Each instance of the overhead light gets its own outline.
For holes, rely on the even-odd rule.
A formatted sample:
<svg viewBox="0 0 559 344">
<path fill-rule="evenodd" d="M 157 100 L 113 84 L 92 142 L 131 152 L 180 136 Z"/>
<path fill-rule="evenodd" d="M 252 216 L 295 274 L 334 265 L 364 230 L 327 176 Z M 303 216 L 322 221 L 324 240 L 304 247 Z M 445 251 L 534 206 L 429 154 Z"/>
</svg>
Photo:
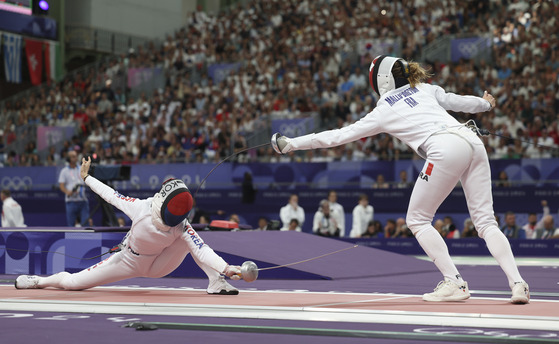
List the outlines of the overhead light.
<svg viewBox="0 0 559 344">
<path fill-rule="evenodd" d="M 39 7 L 44 11 L 48 11 L 49 7 L 49 3 L 48 2 L 44 0 L 40 0 L 39 3 Z"/>
</svg>

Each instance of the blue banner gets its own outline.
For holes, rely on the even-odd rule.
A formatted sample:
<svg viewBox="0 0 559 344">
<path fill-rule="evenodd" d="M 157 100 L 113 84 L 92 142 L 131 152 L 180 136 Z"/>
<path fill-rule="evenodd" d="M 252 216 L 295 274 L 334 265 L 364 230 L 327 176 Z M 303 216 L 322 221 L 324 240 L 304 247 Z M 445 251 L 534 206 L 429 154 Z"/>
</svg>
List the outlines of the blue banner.
<svg viewBox="0 0 559 344">
<path fill-rule="evenodd" d="M 458 62 L 460 58 L 469 59 L 475 58 L 475 57 L 484 52 L 491 47 L 491 40 L 487 38 L 479 37 L 475 37 L 471 38 L 464 38 L 452 39 L 451 44 L 451 58 L 453 62 Z"/>
<path fill-rule="evenodd" d="M 214 84 L 217 84 L 226 79 L 231 72 L 237 72 L 240 67 L 242 63 L 223 63 L 221 64 L 213 64 L 208 67 L 208 72 L 209 76 L 213 79 Z"/>
<path fill-rule="evenodd" d="M 425 253 L 415 238 L 408 238 L 384 239 L 386 238 L 364 239 L 345 238 L 340 240 L 355 244 L 384 250 L 407 255 L 425 255 Z M 516 257 L 555 257 L 559 256 L 559 240 L 530 240 L 510 239 L 509 242 Z M 479 238 L 462 238 L 458 239 L 444 239 L 452 256 L 489 256 L 490 254 L 486 246 L 485 241 Z"/>
<path fill-rule="evenodd" d="M 290 137 L 295 137 L 304 135 L 315 131 L 314 122 L 313 118 L 309 117 L 310 118 L 284 119 L 272 120 L 271 126 L 272 130 L 271 132 L 276 133 L 278 132 L 285 136 Z"/>
<path fill-rule="evenodd" d="M 60 126 L 37 126 L 37 149 L 40 151 L 45 150 L 62 142 L 65 140 L 69 139 L 73 136 L 75 129 L 73 126 L 62 127 Z"/>
<path fill-rule="evenodd" d="M 12 32 L 28 36 L 53 40 L 57 40 L 57 25 L 56 20 L 48 17 L 40 16 L 33 16 L 12 12 L 4 11 L 0 11 L 0 31 Z"/>
<path fill-rule="evenodd" d="M 249 163 L 245 164 L 223 163 L 208 176 L 208 173 L 216 166 L 212 164 L 195 163 L 187 164 L 141 164 L 131 165 L 131 179 L 127 181 L 116 181 L 112 184 L 120 190 L 156 189 L 169 177 L 182 178 L 191 189 L 196 190 L 204 178 L 208 177 L 201 189 L 235 189 L 241 183 L 245 172 L 251 173 L 255 184 L 260 189 L 278 189 L 341 188 L 345 187 L 370 188 L 379 174 L 383 174 L 387 182 L 398 181 L 401 170 L 407 171 L 409 182 L 416 179 L 424 164 L 424 160 L 399 160 L 394 162 L 386 161 L 374 161 L 315 163 Z M 559 159 L 545 159 L 491 160 L 492 179 L 496 180 L 501 171 L 507 172 L 510 181 L 530 183 L 538 187 L 559 185 Z M 51 190 L 57 183 L 58 175 L 62 167 L 14 167 L 16 168 L 0 168 L 0 187 L 12 190 Z"/>
<path fill-rule="evenodd" d="M 128 87 L 133 88 L 144 87 L 154 85 L 161 87 L 164 82 L 163 79 L 163 69 L 159 67 L 153 68 L 128 68 L 128 74 L 127 83 Z"/>
<path fill-rule="evenodd" d="M 22 37 L 18 35 L 5 33 L 3 34 L 4 60 L 4 66 L 6 77 L 6 81 L 14 83 L 22 83 L 21 70 L 21 64 L 22 60 L 21 56 L 22 46 Z"/>
</svg>

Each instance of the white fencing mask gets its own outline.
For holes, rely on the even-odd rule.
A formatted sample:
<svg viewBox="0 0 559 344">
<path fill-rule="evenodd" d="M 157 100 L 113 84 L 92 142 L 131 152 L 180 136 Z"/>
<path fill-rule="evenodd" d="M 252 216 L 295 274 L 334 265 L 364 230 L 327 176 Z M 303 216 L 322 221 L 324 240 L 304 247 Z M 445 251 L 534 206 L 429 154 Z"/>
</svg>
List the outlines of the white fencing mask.
<svg viewBox="0 0 559 344">
<path fill-rule="evenodd" d="M 388 91 L 401 87 L 409 83 L 407 79 L 409 76 L 409 65 L 404 59 L 392 57 L 387 55 L 379 55 L 372 62 L 369 69 L 369 78 L 370 84 L 374 91 L 381 96 Z M 400 64 L 404 75 L 395 79 L 392 73 L 392 69 L 395 63 Z"/>
</svg>

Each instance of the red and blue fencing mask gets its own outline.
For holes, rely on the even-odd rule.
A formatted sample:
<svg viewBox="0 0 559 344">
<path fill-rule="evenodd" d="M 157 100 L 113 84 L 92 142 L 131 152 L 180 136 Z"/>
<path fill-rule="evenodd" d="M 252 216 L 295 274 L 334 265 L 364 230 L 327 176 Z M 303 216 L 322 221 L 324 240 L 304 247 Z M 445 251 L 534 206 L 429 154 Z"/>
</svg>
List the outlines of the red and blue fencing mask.
<svg viewBox="0 0 559 344">
<path fill-rule="evenodd" d="M 166 226 L 173 227 L 182 223 L 186 218 L 193 206 L 193 197 L 183 181 L 179 179 L 170 178 L 163 183 L 160 191 L 154 195 L 154 198 L 152 202 L 152 214 L 160 218 L 161 222 Z"/>
</svg>

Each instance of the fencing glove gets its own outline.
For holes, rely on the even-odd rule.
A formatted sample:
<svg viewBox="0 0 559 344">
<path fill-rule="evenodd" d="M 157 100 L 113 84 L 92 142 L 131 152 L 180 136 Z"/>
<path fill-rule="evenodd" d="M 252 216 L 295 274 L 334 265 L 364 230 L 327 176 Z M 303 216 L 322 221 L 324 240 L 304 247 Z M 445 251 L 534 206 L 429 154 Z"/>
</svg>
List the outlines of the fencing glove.
<svg viewBox="0 0 559 344">
<path fill-rule="evenodd" d="M 280 154 L 284 154 L 289 152 L 292 151 L 291 139 L 282 135 L 279 133 L 275 133 L 272 137 L 271 139 L 271 143 L 273 148 L 276 152 Z"/>
<path fill-rule="evenodd" d="M 227 265 L 227 266 L 223 272 L 224 275 L 232 279 L 233 280 L 240 280 L 241 278 L 241 266 L 231 265 Z"/>
</svg>

